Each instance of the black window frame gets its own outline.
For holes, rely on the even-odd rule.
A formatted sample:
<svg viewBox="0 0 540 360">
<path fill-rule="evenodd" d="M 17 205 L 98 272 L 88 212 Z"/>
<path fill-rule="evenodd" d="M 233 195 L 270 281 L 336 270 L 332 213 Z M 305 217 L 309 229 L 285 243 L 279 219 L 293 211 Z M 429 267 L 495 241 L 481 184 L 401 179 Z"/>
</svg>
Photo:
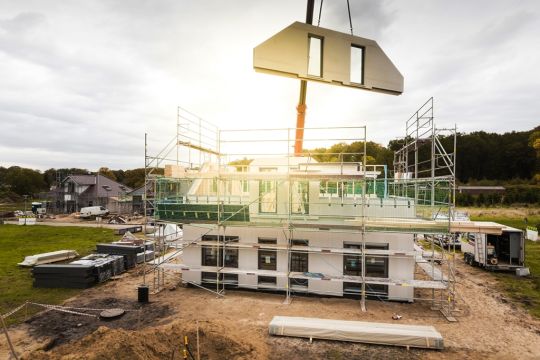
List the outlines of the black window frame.
<svg viewBox="0 0 540 360">
<path fill-rule="evenodd" d="M 259 286 L 270 285 L 277 285 L 277 277 L 273 276 L 269 276 L 260 275 L 257 279 L 257 283 Z"/>
<path fill-rule="evenodd" d="M 309 272 L 309 254 L 306 248 L 306 251 L 300 251 L 296 250 L 291 252 L 289 264 L 289 272 Z M 291 246 L 302 246 L 309 247 L 309 240 L 303 239 L 291 239 Z"/>
<path fill-rule="evenodd" d="M 276 271 L 277 269 L 277 252 L 276 250 L 268 249 L 259 249 L 258 252 L 258 269 L 261 270 L 267 270 Z M 266 262 L 266 257 L 270 256 L 271 260 L 270 264 Z"/>
</svg>

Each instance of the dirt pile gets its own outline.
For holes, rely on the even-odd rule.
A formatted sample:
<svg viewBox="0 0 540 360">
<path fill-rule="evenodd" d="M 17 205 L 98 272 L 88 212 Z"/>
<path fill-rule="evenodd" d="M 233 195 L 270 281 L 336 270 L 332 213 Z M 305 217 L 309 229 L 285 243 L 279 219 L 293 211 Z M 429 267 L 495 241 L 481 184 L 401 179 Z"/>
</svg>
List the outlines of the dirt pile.
<svg viewBox="0 0 540 360">
<path fill-rule="evenodd" d="M 128 311 L 120 318 L 108 321 L 101 320 L 95 317 L 89 317 L 54 311 L 48 311 L 40 313 L 25 322 L 30 325 L 29 330 L 30 335 L 36 338 L 48 337 L 51 339 L 46 348 L 49 350 L 57 346 L 73 340 L 79 339 L 93 332 L 101 326 L 106 326 L 110 328 L 115 328 L 131 330 L 144 328 L 150 326 L 155 326 L 157 320 L 166 318 L 172 313 L 168 305 L 162 304 L 158 302 L 151 303 L 141 307 L 137 302 L 108 297 L 97 300 L 81 300 L 70 303 L 66 305 L 71 307 L 101 309 L 121 308 Z M 100 311 L 83 311 L 87 314 L 99 315 Z"/>
<path fill-rule="evenodd" d="M 104 326 L 100 327 L 91 334 L 79 340 L 55 348 L 54 353 L 43 350 L 36 351 L 26 355 L 23 359 L 48 360 L 60 359 L 64 360 L 81 359 L 87 360 L 100 359 L 143 359 L 147 360 L 160 359 L 182 359 L 182 344 L 184 335 L 188 336 L 191 351 L 195 356 L 196 348 L 196 327 L 192 324 L 184 326 L 177 324 L 170 324 L 159 327 L 149 328 L 139 331 L 120 329 L 112 329 Z M 210 359 L 253 359 L 259 356 L 250 345 L 240 343 L 224 335 L 224 329 L 206 326 L 199 329 L 201 358 Z"/>
</svg>

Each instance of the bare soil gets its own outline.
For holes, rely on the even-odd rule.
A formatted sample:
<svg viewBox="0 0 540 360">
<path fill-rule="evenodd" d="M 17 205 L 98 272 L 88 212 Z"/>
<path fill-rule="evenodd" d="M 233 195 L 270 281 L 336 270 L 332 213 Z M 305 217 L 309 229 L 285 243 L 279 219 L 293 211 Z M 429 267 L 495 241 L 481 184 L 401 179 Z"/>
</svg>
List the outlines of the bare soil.
<svg viewBox="0 0 540 360">
<path fill-rule="evenodd" d="M 431 310 L 429 301 L 418 301 L 413 304 L 375 301 L 367 301 L 368 312 L 361 312 L 359 300 L 350 299 L 295 296 L 290 304 L 284 304 L 284 295 L 278 294 L 229 290 L 223 298 L 202 289 L 179 286 L 151 296 L 151 303 L 142 307 L 140 311 L 127 312 L 121 319 L 106 322 L 98 319 L 48 311 L 37 315 L 25 323 L 12 327 L 10 333 L 18 352 L 25 359 L 181 359 L 181 345 L 184 334 L 188 336 L 191 351 L 195 352 L 197 321 L 199 325 L 201 359 L 447 359 L 540 359 L 540 321 L 532 318 L 517 304 L 506 298 L 497 290 L 496 281 L 489 272 L 470 267 L 458 259 L 457 270 L 459 301 L 458 322 L 450 323 L 438 312 Z M 444 336 L 445 350 L 439 351 L 325 341 L 272 337 L 268 335 L 268 324 L 274 315 L 316 317 L 349 320 L 392 322 L 394 312 L 402 315 L 401 324 L 433 325 Z M 138 273 L 132 272 L 123 278 L 85 291 L 67 303 L 71 306 L 100 308 L 117 307 L 133 310 L 139 309 L 136 287 L 143 281 Z M 0 341 L 0 359 L 9 358 L 6 342 L 3 337 Z M 168 283 L 178 283 L 178 275 L 169 274 Z"/>
</svg>

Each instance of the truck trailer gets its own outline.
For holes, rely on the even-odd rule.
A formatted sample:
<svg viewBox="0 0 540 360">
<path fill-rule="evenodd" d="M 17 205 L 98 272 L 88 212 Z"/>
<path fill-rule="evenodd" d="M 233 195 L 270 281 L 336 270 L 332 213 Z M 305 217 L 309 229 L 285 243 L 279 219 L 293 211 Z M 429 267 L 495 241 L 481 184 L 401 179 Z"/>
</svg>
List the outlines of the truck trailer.
<svg viewBox="0 0 540 360">
<path fill-rule="evenodd" d="M 522 230 L 504 226 L 501 234 L 497 235 L 493 234 L 471 233 L 466 234 L 466 241 L 462 243 L 462 249 L 464 256 L 464 261 L 469 265 L 482 267 L 489 270 L 496 271 L 515 271 L 520 268 L 524 268 L 525 249 L 524 234 Z"/>
</svg>

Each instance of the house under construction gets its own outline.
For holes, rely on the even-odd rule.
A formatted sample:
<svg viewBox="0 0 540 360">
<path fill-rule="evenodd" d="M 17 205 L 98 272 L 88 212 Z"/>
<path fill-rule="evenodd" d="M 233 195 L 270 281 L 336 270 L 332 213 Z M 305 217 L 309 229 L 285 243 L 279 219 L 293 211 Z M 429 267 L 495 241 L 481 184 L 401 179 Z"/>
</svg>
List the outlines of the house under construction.
<svg viewBox="0 0 540 360">
<path fill-rule="evenodd" d="M 305 128 L 305 148 L 314 149 L 336 143 L 356 144 L 358 152 L 322 153 L 306 150 L 301 157 L 294 154 L 294 129 L 264 129 L 221 130 L 179 107 L 176 135 L 157 156 L 146 155 L 147 184 L 146 213 L 152 215 L 156 224 L 181 223 L 184 237 L 175 251 L 156 259 L 153 283 L 156 291 L 163 286 L 164 272 L 180 272 L 183 282 L 212 289 L 221 296 L 227 288 L 241 288 L 283 292 L 288 301 L 292 294 L 312 294 L 359 297 L 363 309 L 367 297 L 400 301 L 429 300 L 450 317 L 455 299 L 454 289 L 453 252 L 436 257 L 435 252 L 422 250 L 415 243 L 418 234 L 446 234 L 465 231 L 484 232 L 501 231 L 477 222 L 453 221 L 455 179 L 455 142 L 452 149 L 444 149 L 437 136 L 444 130 L 455 135 L 455 129 L 446 130 L 436 129 L 433 119 L 433 100 L 429 99 L 406 123 L 407 132 L 402 149 L 396 153 L 393 170 L 384 165 L 366 164 L 366 127 Z M 422 160 L 419 149 L 425 146 L 431 149 L 428 160 Z M 153 175 L 158 167 L 165 167 L 165 176 Z"/>
</svg>

